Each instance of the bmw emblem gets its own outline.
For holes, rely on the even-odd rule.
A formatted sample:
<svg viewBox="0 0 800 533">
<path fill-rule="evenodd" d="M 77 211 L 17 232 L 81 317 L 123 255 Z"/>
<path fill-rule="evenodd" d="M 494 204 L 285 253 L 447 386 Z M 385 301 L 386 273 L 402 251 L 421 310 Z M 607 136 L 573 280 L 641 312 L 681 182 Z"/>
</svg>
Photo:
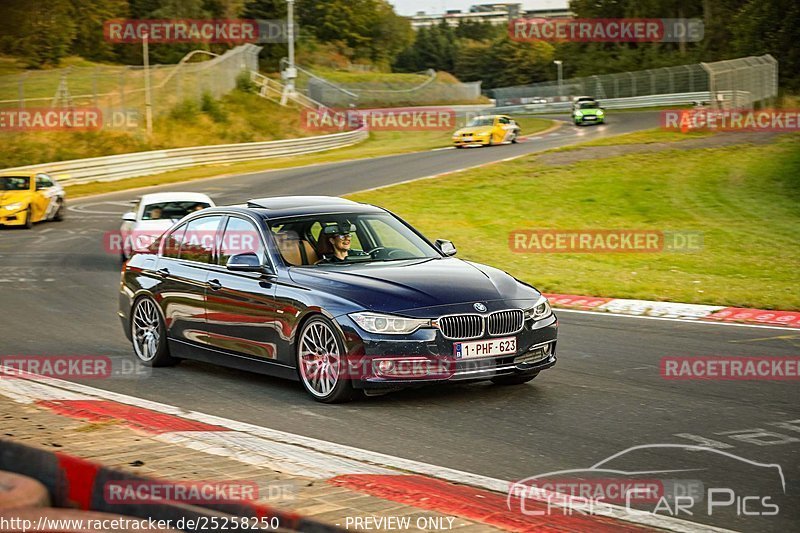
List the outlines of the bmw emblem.
<svg viewBox="0 0 800 533">
<path fill-rule="evenodd" d="M 476 311 L 480 312 L 484 312 L 488 309 L 487 308 L 483 303 L 478 302 L 473 305 Z"/>
</svg>

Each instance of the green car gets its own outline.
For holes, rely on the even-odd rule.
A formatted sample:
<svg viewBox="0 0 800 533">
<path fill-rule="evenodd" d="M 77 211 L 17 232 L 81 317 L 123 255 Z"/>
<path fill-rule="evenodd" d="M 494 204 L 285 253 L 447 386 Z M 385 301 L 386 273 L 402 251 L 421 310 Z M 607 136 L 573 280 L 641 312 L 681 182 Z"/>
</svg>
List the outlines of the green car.
<svg viewBox="0 0 800 533">
<path fill-rule="evenodd" d="M 599 104 L 597 101 L 580 101 L 575 104 L 573 108 L 572 118 L 575 124 L 576 125 L 598 123 L 604 123 L 605 119 L 605 111 Z"/>
</svg>

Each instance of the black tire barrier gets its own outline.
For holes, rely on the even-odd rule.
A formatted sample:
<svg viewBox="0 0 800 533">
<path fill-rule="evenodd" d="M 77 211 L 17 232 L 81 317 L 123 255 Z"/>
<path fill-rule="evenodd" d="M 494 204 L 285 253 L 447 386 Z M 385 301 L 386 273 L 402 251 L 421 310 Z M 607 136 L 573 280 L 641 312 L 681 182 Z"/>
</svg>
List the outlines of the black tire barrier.
<svg viewBox="0 0 800 533">
<path fill-rule="evenodd" d="M 208 521 L 231 519 L 237 517 L 257 518 L 261 520 L 274 518 L 282 531 L 300 531 L 310 533 L 338 533 L 347 531 L 339 527 L 319 522 L 296 513 L 279 510 L 267 505 L 258 503 L 222 503 L 194 505 L 166 501 L 162 503 L 137 503 L 119 504 L 106 501 L 104 490 L 106 483 L 113 481 L 135 481 L 156 482 L 163 485 L 170 482 L 140 476 L 103 466 L 84 459 L 58 452 L 52 452 L 13 441 L 0 437 L 0 470 L 5 470 L 34 478 L 43 484 L 50 494 L 53 507 L 72 508 L 110 513 L 144 519 L 171 520 L 172 525 L 183 519 L 181 530 L 192 532 L 209 532 Z"/>
</svg>

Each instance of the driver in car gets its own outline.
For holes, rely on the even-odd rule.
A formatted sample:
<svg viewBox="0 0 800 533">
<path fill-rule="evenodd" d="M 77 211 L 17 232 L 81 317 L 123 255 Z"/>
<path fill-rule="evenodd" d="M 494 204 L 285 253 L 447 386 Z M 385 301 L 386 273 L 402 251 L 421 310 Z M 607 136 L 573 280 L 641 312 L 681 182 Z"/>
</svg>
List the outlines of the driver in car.
<svg viewBox="0 0 800 533">
<path fill-rule="evenodd" d="M 318 263 L 336 263 L 345 262 L 350 258 L 368 257 L 370 255 L 361 250 L 355 250 L 351 249 L 351 235 L 355 230 L 355 226 L 350 223 L 342 223 L 326 226 L 323 230 L 320 241 L 321 247 L 320 254 L 322 258 Z"/>
</svg>

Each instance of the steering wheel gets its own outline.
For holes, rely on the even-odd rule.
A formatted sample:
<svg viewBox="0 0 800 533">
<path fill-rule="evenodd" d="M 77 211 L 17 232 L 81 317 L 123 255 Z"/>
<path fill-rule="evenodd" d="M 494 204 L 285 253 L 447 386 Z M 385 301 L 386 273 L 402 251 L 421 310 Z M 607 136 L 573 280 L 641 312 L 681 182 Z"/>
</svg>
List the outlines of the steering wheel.
<svg viewBox="0 0 800 533">
<path fill-rule="evenodd" d="M 369 251 L 369 255 L 374 258 L 377 257 L 377 252 L 381 251 L 386 249 L 386 247 L 380 246 L 382 247 L 377 247 Z"/>
</svg>

